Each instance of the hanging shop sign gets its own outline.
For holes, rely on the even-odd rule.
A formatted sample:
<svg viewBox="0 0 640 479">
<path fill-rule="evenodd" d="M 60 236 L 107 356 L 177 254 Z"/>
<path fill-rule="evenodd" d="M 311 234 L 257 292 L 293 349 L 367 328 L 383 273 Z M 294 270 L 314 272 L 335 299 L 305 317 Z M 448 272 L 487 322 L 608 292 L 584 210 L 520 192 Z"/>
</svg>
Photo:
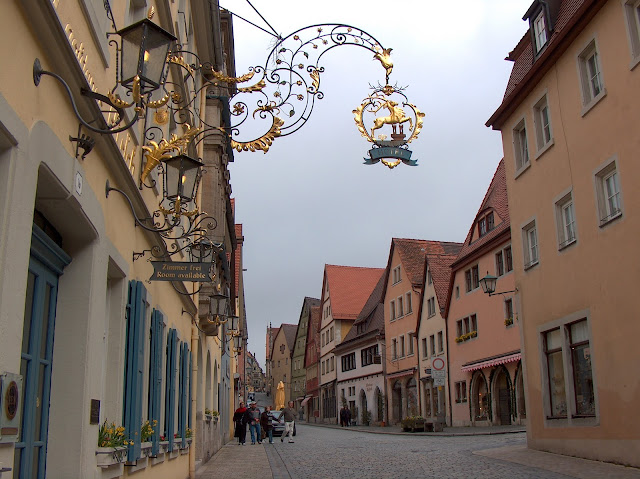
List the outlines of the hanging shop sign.
<svg viewBox="0 0 640 479">
<path fill-rule="evenodd" d="M 202 282 L 212 282 L 213 278 L 211 274 L 212 263 L 200 262 L 173 262 L 151 261 L 154 271 L 149 281 L 179 281 Z"/>
</svg>

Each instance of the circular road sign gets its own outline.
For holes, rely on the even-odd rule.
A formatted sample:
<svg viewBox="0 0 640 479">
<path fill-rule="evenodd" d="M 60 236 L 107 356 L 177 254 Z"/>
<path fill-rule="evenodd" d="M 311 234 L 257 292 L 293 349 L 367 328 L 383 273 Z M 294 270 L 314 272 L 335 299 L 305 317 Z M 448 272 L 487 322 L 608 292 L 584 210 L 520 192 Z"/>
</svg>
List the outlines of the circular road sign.
<svg viewBox="0 0 640 479">
<path fill-rule="evenodd" d="M 445 361 L 441 358 L 438 357 L 432 360 L 432 368 L 437 371 L 444 370 L 445 366 Z"/>
</svg>

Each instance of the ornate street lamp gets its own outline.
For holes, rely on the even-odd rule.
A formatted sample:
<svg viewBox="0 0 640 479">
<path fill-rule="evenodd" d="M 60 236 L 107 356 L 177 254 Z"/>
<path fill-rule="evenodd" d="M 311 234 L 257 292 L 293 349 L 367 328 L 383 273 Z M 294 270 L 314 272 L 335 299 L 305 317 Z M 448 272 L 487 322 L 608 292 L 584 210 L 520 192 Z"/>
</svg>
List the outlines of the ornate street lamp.
<svg viewBox="0 0 640 479">
<path fill-rule="evenodd" d="M 169 48 L 176 39 L 174 35 L 163 29 L 150 20 L 146 18 L 120 30 L 116 33 L 121 36 L 121 49 L 122 57 L 120 77 L 122 86 L 130 90 L 136 88 L 135 84 L 139 82 L 140 95 L 144 96 L 160 88 Z"/>
<path fill-rule="evenodd" d="M 120 37 L 120 48 L 116 47 L 121 54 L 121 70 L 116 72 L 116 83 L 112 90 L 105 95 L 82 88 L 81 95 L 100 101 L 112 107 L 118 115 L 117 121 L 106 125 L 106 128 L 99 128 L 91 124 L 95 120 L 87 121 L 82 118 L 78 110 L 70 87 L 62 77 L 55 73 L 42 69 L 39 59 L 35 59 L 33 66 L 33 82 L 38 87 L 42 75 L 52 76 L 62 84 L 68 95 L 75 115 L 82 125 L 89 130 L 101 134 L 115 134 L 126 130 L 136 123 L 145 107 L 157 108 L 166 104 L 171 96 L 168 94 L 158 101 L 150 101 L 151 93 L 163 86 L 163 77 L 169 49 L 176 40 L 175 36 L 153 23 L 150 19 L 145 19 L 116 32 Z M 131 102 L 124 101 L 115 93 L 118 85 L 122 85 L 131 97 Z M 132 119 L 123 126 L 119 126 L 125 118 L 124 110 L 135 105 L 135 112 Z"/>
<path fill-rule="evenodd" d="M 504 294 L 511 293 L 519 291 L 517 288 L 513 290 L 509 291 L 499 292 L 495 292 L 497 280 L 498 279 L 496 276 L 490 275 L 487 271 L 487 275 L 480 280 L 480 284 L 484 293 L 490 296 L 500 294 Z"/>
<path fill-rule="evenodd" d="M 184 154 L 180 154 L 163 160 L 164 166 L 164 181 L 166 198 L 171 201 L 188 203 L 195 199 L 202 172 L 203 163 Z"/>
</svg>

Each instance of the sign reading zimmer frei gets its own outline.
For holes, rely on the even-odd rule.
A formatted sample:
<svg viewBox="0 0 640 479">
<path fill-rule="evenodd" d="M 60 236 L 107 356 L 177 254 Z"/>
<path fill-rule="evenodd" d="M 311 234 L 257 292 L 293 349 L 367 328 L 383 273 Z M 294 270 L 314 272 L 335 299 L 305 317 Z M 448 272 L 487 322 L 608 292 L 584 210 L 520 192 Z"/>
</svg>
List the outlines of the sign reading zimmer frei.
<svg viewBox="0 0 640 479">
<path fill-rule="evenodd" d="M 203 282 L 213 282 L 210 272 L 211 268 L 211 263 L 183 262 L 173 262 L 151 261 L 154 271 L 149 281 L 180 281 Z"/>
</svg>

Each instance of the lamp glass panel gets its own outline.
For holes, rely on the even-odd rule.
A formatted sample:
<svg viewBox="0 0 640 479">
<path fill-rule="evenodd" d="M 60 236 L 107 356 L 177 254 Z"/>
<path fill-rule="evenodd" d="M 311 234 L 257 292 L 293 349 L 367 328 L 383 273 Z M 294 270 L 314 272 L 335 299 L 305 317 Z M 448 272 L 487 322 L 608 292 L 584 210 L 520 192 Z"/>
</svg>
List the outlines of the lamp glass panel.
<svg viewBox="0 0 640 479">
<path fill-rule="evenodd" d="M 497 277 L 489 275 L 486 275 L 485 277 L 480 280 L 481 285 L 484 292 L 485 293 L 491 293 L 495 292 Z"/>
<path fill-rule="evenodd" d="M 180 193 L 180 167 L 181 161 L 179 157 L 174 157 L 164 161 L 165 179 L 165 188 L 167 199 L 175 200 Z"/>
<path fill-rule="evenodd" d="M 183 157 L 182 164 L 181 190 L 180 194 L 184 201 L 189 201 L 193 200 L 196 193 L 196 185 L 201 164 L 199 161 L 187 157 Z"/>
<path fill-rule="evenodd" d="M 240 340 L 241 340 L 240 336 L 234 336 L 233 339 L 234 347 L 236 350 L 239 349 L 240 345 Z"/>
<path fill-rule="evenodd" d="M 155 89 L 159 87 L 163 72 L 169 48 L 172 41 L 171 37 L 168 37 L 165 31 L 157 27 L 152 22 L 146 23 L 144 43 L 141 47 L 140 70 L 139 75 L 144 82 L 151 85 L 145 85 L 147 91 Z"/>
<path fill-rule="evenodd" d="M 143 36 L 143 25 L 141 24 L 134 28 L 126 29 L 121 32 L 122 42 L 122 85 L 130 88 L 131 84 L 137 73 L 140 54 L 140 48 Z"/>
</svg>

